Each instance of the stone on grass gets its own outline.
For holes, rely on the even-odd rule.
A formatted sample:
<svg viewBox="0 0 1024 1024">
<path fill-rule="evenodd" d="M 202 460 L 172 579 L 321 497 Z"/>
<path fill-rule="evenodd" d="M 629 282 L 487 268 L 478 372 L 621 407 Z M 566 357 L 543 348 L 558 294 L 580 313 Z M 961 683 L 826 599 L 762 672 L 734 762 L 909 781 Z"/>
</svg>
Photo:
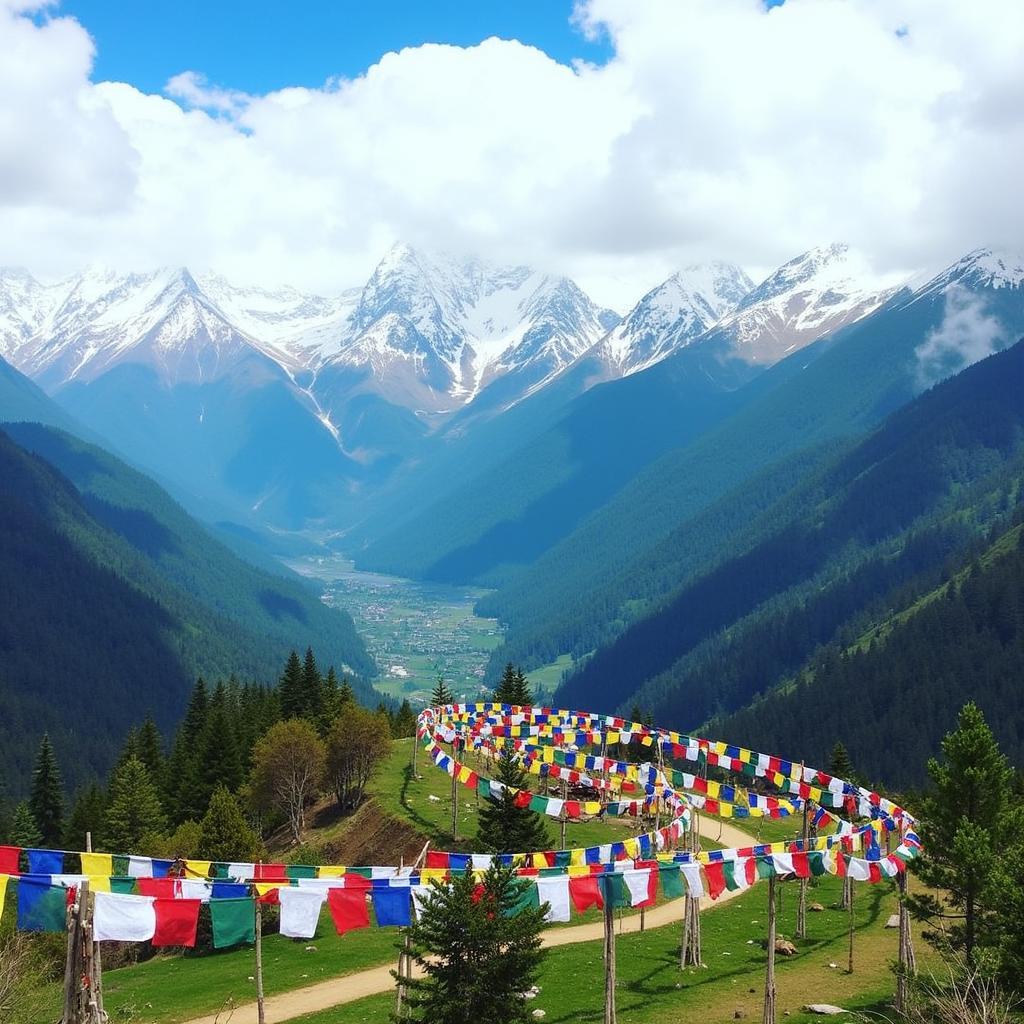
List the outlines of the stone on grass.
<svg viewBox="0 0 1024 1024">
<path fill-rule="evenodd" d="M 797 951 L 796 947 L 787 939 L 780 937 L 775 941 L 775 952 L 780 955 L 789 956 L 795 955 Z"/>
<path fill-rule="evenodd" d="M 812 912 L 824 912 L 825 909 L 823 905 L 818 902 L 814 902 L 809 905 L 808 910 Z"/>
<path fill-rule="evenodd" d="M 808 1004 L 803 1007 L 804 1011 L 814 1014 L 823 1015 L 839 1015 L 847 1012 L 843 1008 L 830 1004 Z"/>
<path fill-rule="evenodd" d="M 888 917 L 885 928 L 893 928 L 891 929 L 899 928 L 900 923 L 898 914 L 893 914 Z"/>
</svg>

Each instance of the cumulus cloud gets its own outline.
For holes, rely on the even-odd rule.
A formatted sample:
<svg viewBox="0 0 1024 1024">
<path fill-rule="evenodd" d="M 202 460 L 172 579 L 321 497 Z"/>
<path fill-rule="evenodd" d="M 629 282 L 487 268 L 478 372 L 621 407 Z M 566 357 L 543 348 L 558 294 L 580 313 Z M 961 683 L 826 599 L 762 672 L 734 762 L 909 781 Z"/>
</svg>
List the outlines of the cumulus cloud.
<svg viewBox="0 0 1024 1024">
<path fill-rule="evenodd" d="M 992 0 L 791 0 L 768 11 L 760 0 L 580 0 L 574 17 L 584 32 L 608 34 L 614 52 L 604 65 L 563 66 L 535 48 L 494 38 L 470 48 L 431 44 L 387 54 L 358 78 L 252 96 L 188 70 L 172 78 L 162 96 L 145 95 L 128 84 L 92 81 L 89 29 L 70 18 L 34 19 L 0 0 L 0 262 L 18 262 L 53 276 L 92 260 L 133 267 L 180 261 L 254 281 L 285 280 L 323 290 L 359 281 L 394 240 L 531 262 L 575 276 L 599 298 L 623 306 L 676 267 L 700 258 L 733 258 L 756 274 L 813 245 L 843 238 L 865 252 L 880 272 L 937 265 L 981 244 L 1018 246 L 1024 227 L 1015 174 L 1024 157 L 1024 6 Z"/>
<path fill-rule="evenodd" d="M 1001 350 L 1007 344 L 1008 336 L 1004 325 L 988 311 L 982 299 L 956 283 L 946 289 L 943 321 L 937 328 L 930 332 L 923 343 L 915 349 L 917 383 L 922 390 Z"/>
</svg>

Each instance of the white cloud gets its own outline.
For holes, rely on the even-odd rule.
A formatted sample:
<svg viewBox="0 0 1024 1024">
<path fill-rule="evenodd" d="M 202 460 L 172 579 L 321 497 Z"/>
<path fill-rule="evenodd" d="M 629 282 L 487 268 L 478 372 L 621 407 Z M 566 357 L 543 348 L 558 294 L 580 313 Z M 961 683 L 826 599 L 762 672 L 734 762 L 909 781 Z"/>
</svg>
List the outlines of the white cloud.
<svg viewBox="0 0 1024 1024">
<path fill-rule="evenodd" d="M 528 45 L 492 39 L 472 48 L 430 45 L 388 54 L 359 78 L 253 96 L 207 82 L 201 71 L 186 71 L 169 81 L 166 96 L 146 96 L 127 84 L 91 82 L 92 44 L 85 27 L 66 17 L 39 23 L 0 0 L 0 262 L 19 262 L 52 276 L 96 260 L 122 267 L 185 262 L 251 280 L 284 280 L 324 290 L 360 280 L 390 241 L 474 251 L 499 259 L 524 259 L 575 275 L 604 300 L 623 305 L 676 266 L 700 258 L 727 258 L 763 270 L 812 245 L 843 238 L 867 253 L 879 271 L 938 264 L 980 244 L 1020 246 L 1024 225 L 1016 178 L 1024 154 L 1024 5 L 992 0 L 792 0 L 767 12 L 759 0 L 584 0 L 576 16 L 586 31 L 608 33 L 615 53 L 607 65 L 565 67 Z"/>
<path fill-rule="evenodd" d="M 952 284 L 946 290 L 943 322 L 929 333 L 924 342 L 914 350 L 917 360 L 917 381 L 922 390 L 1003 349 L 1009 339 L 1002 323 L 990 313 L 980 298 L 958 285 Z"/>
</svg>

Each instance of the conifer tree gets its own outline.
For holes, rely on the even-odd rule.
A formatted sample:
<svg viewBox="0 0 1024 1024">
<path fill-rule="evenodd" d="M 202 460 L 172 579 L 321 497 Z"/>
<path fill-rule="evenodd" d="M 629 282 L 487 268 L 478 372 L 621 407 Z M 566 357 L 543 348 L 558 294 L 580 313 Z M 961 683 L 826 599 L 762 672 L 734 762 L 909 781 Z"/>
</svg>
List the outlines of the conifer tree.
<svg viewBox="0 0 1024 1024">
<path fill-rule="evenodd" d="M 196 784 L 191 794 L 189 810 L 191 816 L 198 820 L 204 814 L 215 789 L 221 784 L 233 792 L 242 784 L 244 772 L 233 723 L 222 701 L 212 706 L 207 722 L 198 740 L 198 767 Z"/>
<path fill-rule="evenodd" d="M 42 843 L 42 836 L 27 802 L 22 801 L 15 807 L 10 824 L 9 837 L 12 845 L 27 848 L 39 847 Z"/>
<path fill-rule="evenodd" d="M 410 931 L 412 955 L 424 976 L 408 981 L 410 1020 L 422 1024 L 525 1024 L 533 1019 L 525 994 L 534 985 L 544 954 L 540 939 L 548 904 L 537 907 L 527 906 L 529 883 L 517 877 L 512 869 L 494 864 L 479 882 L 470 871 L 430 887 Z"/>
<path fill-rule="evenodd" d="M 305 716 L 306 712 L 305 701 L 305 682 L 302 664 L 296 651 L 292 650 L 288 659 L 278 686 L 282 718 L 286 720 Z"/>
<path fill-rule="evenodd" d="M 77 794 L 66 827 L 63 841 L 66 848 L 73 850 L 85 850 L 86 833 L 91 833 L 94 840 L 98 842 L 102 832 L 106 809 L 106 797 L 103 790 L 97 783 L 93 782 L 88 787 Z"/>
<path fill-rule="evenodd" d="M 515 853 L 528 852 L 547 849 L 549 842 L 546 826 L 542 817 L 526 807 L 516 806 L 511 789 L 528 789 L 527 778 L 513 751 L 503 747 L 497 766 L 496 780 L 506 787 L 498 799 L 492 799 L 479 810 L 478 841 L 482 848 L 494 853 L 503 852 Z"/>
<path fill-rule="evenodd" d="M 404 699 L 394 717 L 393 734 L 396 738 L 414 737 L 416 729 L 416 717 L 408 699 Z"/>
<path fill-rule="evenodd" d="M 440 707 L 454 702 L 454 695 L 446 683 L 443 674 L 439 673 L 433 690 L 430 699 L 430 703 L 432 707 Z"/>
<path fill-rule="evenodd" d="M 40 834 L 42 843 L 48 846 L 59 846 L 63 833 L 64 799 L 58 763 L 48 734 L 43 734 L 35 765 L 29 802 L 29 807 Z"/>
<path fill-rule="evenodd" d="M 335 670 L 332 664 L 323 680 L 321 689 L 322 697 L 322 708 L 319 723 L 321 734 L 325 735 L 334 719 L 338 716 L 344 702 Z M 348 688 L 351 693 L 351 687 Z"/>
<path fill-rule="evenodd" d="M 533 694 L 529 681 L 523 672 L 521 667 L 516 667 L 514 689 L 515 699 L 514 703 L 524 706 L 532 705 L 533 701 Z"/>
<path fill-rule="evenodd" d="M 219 786 L 214 792 L 199 828 L 199 839 L 196 856 L 215 861 L 232 861 L 236 860 L 255 861 L 261 858 L 262 846 L 258 837 L 244 817 L 234 796 L 223 786 Z"/>
<path fill-rule="evenodd" d="M 1013 772 L 976 704 L 968 703 L 960 712 L 956 729 L 942 740 L 942 760 L 931 759 L 927 766 L 934 788 L 921 804 L 920 831 L 925 851 L 913 865 L 926 886 L 935 891 L 916 894 L 907 899 L 911 912 L 934 927 L 925 937 L 941 948 L 962 952 L 969 966 L 975 964 L 978 948 L 992 939 L 994 906 L 984 898 L 992 889 L 992 881 L 997 869 L 997 852 L 1004 844 L 1006 829 L 1016 820 L 1009 812 L 1012 798 Z"/>
<path fill-rule="evenodd" d="M 837 741 L 832 749 L 829 760 L 829 774 L 845 781 L 854 782 L 855 770 L 847 750 L 842 741 Z"/>
<path fill-rule="evenodd" d="M 162 779 L 165 768 L 164 743 L 163 738 L 156 724 L 151 715 L 147 716 L 137 733 L 137 755 L 146 767 L 154 781 Z"/>
<path fill-rule="evenodd" d="M 507 704 L 513 704 L 518 703 L 516 699 L 516 670 L 510 661 L 506 665 L 501 678 L 493 694 L 494 701 Z"/>
<path fill-rule="evenodd" d="M 303 696 L 305 708 L 304 713 L 306 717 L 315 722 L 319 722 L 322 718 L 324 705 L 323 694 L 324 681 L 318 668 L 312 648 L 308 647 L 305 656 L 303 667 Z"/>
<path fill-rule="evenodd" d="M 170 756 L 167 762 L 162 781 L 163 801 L 172 822 L 179 823 L 189 817 L 189 790 L 194 785 L 198 760 L 197 747 L 199 737 L 205 725 L 209 703 L 209 696 L 204 679 L 199 677 L 193 689 L 185 715 L 176 735 Z"/>
<path fill-rule="evenodd" d="M 106 847 L 113 852 L 126 853 L 139 849 L 144 838 L 161 832 L 166 823 L 160 801 L 159 793 L 144 764 L 137 758 L 131 758 L 115 772 L 110 789 L 110 798 L 104 821 L 103 840 Z"/>
<path fill-rule="evenodd" d="M 355 693 L 350 681 L 344 676 L 338 688 L 338 697 L 339 709 L 347 704 L 356 702 Z"/>
</svg>

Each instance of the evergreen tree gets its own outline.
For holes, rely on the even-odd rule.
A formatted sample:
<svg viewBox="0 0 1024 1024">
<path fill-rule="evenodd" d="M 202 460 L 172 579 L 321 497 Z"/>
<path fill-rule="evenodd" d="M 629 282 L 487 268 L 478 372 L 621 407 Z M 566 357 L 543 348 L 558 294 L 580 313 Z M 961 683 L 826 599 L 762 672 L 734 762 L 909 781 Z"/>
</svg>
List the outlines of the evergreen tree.
<svg viewBox="0 0 1024 1024">
<path fill-rule="evenodd" d="M 431 694 L 430 701 L 431 706 L 436 708 L 453 703 L 454 699 L 454 695 L 447 685 L 444 678 L 443 674 L 439 673 L 433 690 Z"/>
<path fill-rule="evenodd" d="M 10 824 L 9 837 L 12 845 L 27 848 L 38 848 L 42 843 L 42 836 L 33 816 L 28 803 L 23 801 L 15 807 Z"/>
<path fill-rule="evenodd" d="M 189 817 L 189 790 L 195 783 L 198 760 L 197 746 L 199 737 L 205 725 L 209 704 L 209 696 L 204 679 L 199 677 L 193 689 L 184 718 L 175 738 L 170 757 L 168 758 L 162 781 L 163 801 L 172 822 L 179 823 Z"/>
<path fill-rule="evenodd" d="M 997 851 L 1003 847 L 1007 827 L 1016 819 L 1008 813 L 1012 797 L 1013 773 L 976 704 L 968 703 L 960 712 L 956 729 L 945 737 L 942 744 L 942 760 L 931 759 L 927 765 L 934 789 L 921 804 L 920 832 L 924 850 L 914 867 L 927 887 L 942 893 L 941 897 L 930 891 L 909 897 L 909 906 L 914 915 L 934 926 L 925 936 L 940 948 L 962 952 L 968 964 L 974 965 L 978 947 L 991 941 L 993 906 L 985 900 L 997 870 Z"/>
<path fill-rule="evenodd" d="M 549 841 L 545 822 L 542 817 L 526 807 L 520 807 L 515 804 L 512 789 L 528 789 L 527 778 L 513 751 L 507 747 L 502 750 L 497 766 L 497 781 L 506 786 L 498 800 L 492 799 L 479 810 L 478 841 L 482 848 L 494 853 L 501 852 L 520 853 L 547 849 Z"/>
<path fill-rule="evenodd" d="M 545 954 L 540 941 L 547 905 L 536 907 L 524 906 L 528 882 L 518 878 L 512 869 L 494 864 L 479 882 L 470 871 L 431 887 L 409 932 L 413 958 L 424 975 L 409 982 L 410 1021 L 426 1024 L 525 1024 L 533 1019 L 525 994 L 532 987 Z"/>
<path fill-rule="evenodd" d="M 507 662 L 500 680 L 494 691 L 493 698 L 495 702 L 510 704 L 518 703 L 516 699 L 516 671 L 512 663 Z"/>
<path fill-rule="evenodd" d="M 339 709 L 347 704 L 356 702 L 355 692 L 350 682 L 347 678 L 343 677 L 338 690 L 338 695 Z M 332 666 L 331 672 L 334 671 Z"/>
<path fill-rule="evenodd" d="M 306 713 L 305 700 L 305 684 L 303 666 L 296 651 L 292 650 L 288 659 L 278 687 L 282 718 L 286 720 L 294 718 L 304 717 Z"/>
<path fill-rule="evenodd" d="M 262 846 L 258 837 L 243 816 L 235 798 L 224 786 L 219 786 L 212 795 L 208 808 L 200 824 L 197 856 L 215 861 L 257 861 L 262 855 Z"/>
<path fill-rule="evenodd" d="M 221 784 L 233 792 L 242 784 L 244 772 L 233 723 L 225 706 L 221 703 L 212 707 L 208 720 L 198 742 L 198 782 L 190 802 L 191 816 L 198 820 L 205 811 L 215 789 Z"/>
<path fill-rule="evenodd" d="M 63 833 L 64 800 L 58 762 L 48 735 L 44 733 L 39 749 L 35 765 L 29 802 L 29 807 L 41 836 L 41 842 L 47 846 L 59 846 Z"/>
<path fill-rule="evenodd" d="M 105 817 L 103 837 L 104 845 L 113 852 L 129 853 L 139 849 L 144 838 L 161 832 L 166 823 L 160 801 L 159 793 L 144 764 L 137 758 L 132 758 L 116 771 L 110 787 L 110 798 Z"/>
<path fill-rule="evenodd" d="M 515 674 L 514 691 L 515 699 L 514 703 L 523 706 L 530 706 L 533 702 L 533 695 L 530 683 L 520 667 L 517 667 Z"/>
<path fill-rule="evenodd" d="M 393 734 L 396 738 L 414 737 L 416 729 L 416 717 L 408 699 L 404 699 L 394 717 Z"/>
<path fill-rule="evenodd" d="M 79 851 L 85 849 L 86 834 L 90 833 L 97 843 L 102 832 L 106 809 L 106 797 L 103 790 L 97 783 L 93 782 L 88 787 L 77 794 L 66 827 L 63 841 L 66 848 Z"/>
<path fill-rule="evenodd" d="M 318 668 L 312 648 L 308 647 L 305 656 L 303 667 L 303 690 L 305 710 L 305 716 L 315 722 L 321 722 L 324 706 L 324 681 Z"/>
<path fill-rule="evenodd" d="M 137 728 L 132 727 L 125 736 L 125 740 L 122 746 L 121 751 L 112 771 L 121 766 L 133 757 L 138 759 L 139 755 L 139 733 Z"/>
<path fill-rule="evenodd" d="M 164 740 L 151 714 L 147 716 L 137 733 L 137 756 L 146 767 L 154 781 L 162 779 L 165 771 Z"/>
<path fill-rule="evenodd" d="M 837 740 L 831 752 L 829 760 L 829 774 L 845 781 L 854 782 L 855 773 L 853 765 L 847 750 L 843 743 Z"/>
</svg>

